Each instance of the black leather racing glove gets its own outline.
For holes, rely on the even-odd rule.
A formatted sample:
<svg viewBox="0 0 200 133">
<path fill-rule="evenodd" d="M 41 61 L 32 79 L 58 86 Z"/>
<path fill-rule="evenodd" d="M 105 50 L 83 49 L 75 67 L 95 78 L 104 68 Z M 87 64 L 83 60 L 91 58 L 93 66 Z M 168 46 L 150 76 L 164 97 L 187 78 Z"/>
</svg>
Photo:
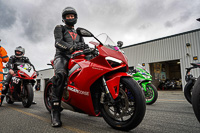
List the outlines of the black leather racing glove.
<svg viewBox="0 0 200 133">
<path fill-rule="evenodd" d="M 92 51 L 88 48 L 86 49 L 84 49 L 83 52 L 85 54 L 90 54 L 91 52 Z"/>
<path fill-rule="evenodd" d="M 76 49 L 76 45 L 72 46 L 69 48 L 70 53 L 73 53 Z"/>
<path fill-rule="evenodd" d="M 85 44 L 84 47 L 84 49 L 88 49 L 89 48 L 88 44 Z"/>
<path fill-rule="evenodd" d="M 80 42 L 76 43 L 76 50 L 84 50 L 85 44 L 84 42 Z"/>
<path fill-rule="evenodd" d="M 80 43 L 75 43 L 75 44 L 69 47 L 70 54 L 71 53 L 72 53 L 77 50 L 82 50 L 82 49 L 84 46 L 84 44 L 83 44 L 79 42 Z"/>
</svg>

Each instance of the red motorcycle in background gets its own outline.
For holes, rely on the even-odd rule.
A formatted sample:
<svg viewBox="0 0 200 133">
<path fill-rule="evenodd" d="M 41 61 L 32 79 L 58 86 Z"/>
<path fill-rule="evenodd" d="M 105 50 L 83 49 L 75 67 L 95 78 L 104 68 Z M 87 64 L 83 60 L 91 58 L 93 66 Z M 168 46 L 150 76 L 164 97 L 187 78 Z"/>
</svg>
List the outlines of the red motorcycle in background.
<svg viewBox="0 0 200 133">
<path fill-rule="evenodd" d="M 30 64 L 26 63 L 22 63 L 18 64 L 17 63 L 13 66 L 17 68 L 17 70 L 13 76 L 11 81 L 9 85 L 8 93 L 6 95 L 6 101 L 8 104 L 12 104 L 15 102 L 22 102 L 23 106 L 26 108 L 30 107 L 32 103 L 34 95 L 33 90 L 33 85 L 35 84 L 35 80 L 33 80 L 37 77 L 37 73 L 36 72 Z"/>
<path fill-rule="evenodd" d="M 73 53 L 68 66 L 69 71 L 68 75 L 68 79 L 65 84 L 63 95 L 61 103 L 62 109 L 67 109 L 82 113 L 88 114 L 93 116 L 97 116 L 101 113 L 102 116 L 107 123 L 112 127 L 119 130 L 128 131 L 138 126 L 141 122 L 145 114 L 146 109 L 146 105 L 144 95 L 136 81 L 133 80 L 130 75 L 126 73 L 128 70 L 128 65 L 126 56 L 123 53 L 113 42 L 106 34 L 102 34 L 97 38 L 90 32 L 82 28 L 78 28 L 77 32 L 80 36 L 87 37 L 94 37 L 96 40 L 89 42 L 96 47 L 92 49 L 88 49 L 81 51 L 77 51 Z M 45 87 L 44 94 L 44 102 L 47 109 L 49 112 L 51 109 L 51 105 L 50 103 L 52 95 L 52 79 L 47 82 Z"/>
</svg>

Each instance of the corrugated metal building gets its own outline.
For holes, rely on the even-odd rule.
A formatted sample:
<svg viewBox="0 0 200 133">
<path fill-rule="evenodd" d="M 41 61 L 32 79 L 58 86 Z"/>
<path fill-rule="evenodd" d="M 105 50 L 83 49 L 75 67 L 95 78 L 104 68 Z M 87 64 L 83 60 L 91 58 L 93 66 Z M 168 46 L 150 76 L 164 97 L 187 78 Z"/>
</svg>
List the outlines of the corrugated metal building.
<svg viewBox="0 0 200 133">
<path fill-rule="evenodd" d="M 185 78 L 186 68 L 191 66 L 190 63 L 199 62 L 200 54 L 200 29 L 195 29 L 197 30 L 194 30 L 182 33 L 153 40 L 136 44 L 128 46 L 122 48 L 128 58 L 128 59 L 129 66 L 135 66 L 138 64 L 142 64 L 142 62 L 149 71 L 150 69 L 150 72 L 153 77 L 154 82 L 157 86 L 158 84 L 158 80 L 161 79 L 162 72 L 165 77 L 165 79 L 168 78 L 180 78 L 182 81 L 182 85 L 184 88 L 185 82 L 184 78 Z M 190 72 L 196 77 L 200 76 L 200 72 L 199 69 L 195 69 Z M 159 74 L 157 76 L 157 70 Z M 170 73 L 171 71 L 171 75 L 170 77 Z"/>
</svg>

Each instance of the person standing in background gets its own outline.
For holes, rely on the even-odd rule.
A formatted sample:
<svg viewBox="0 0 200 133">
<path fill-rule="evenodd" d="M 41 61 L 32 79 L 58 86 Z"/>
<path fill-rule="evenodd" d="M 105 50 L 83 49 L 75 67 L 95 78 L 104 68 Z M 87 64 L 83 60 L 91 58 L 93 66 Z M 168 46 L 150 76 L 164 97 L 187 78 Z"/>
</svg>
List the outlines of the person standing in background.
<svg viewBox="0 0 200 133">
<path fill-rule="evenodd" d="M 0 107 L 2 104 L 2 96 L 1 98 L 3 86 L 2 84 L 3 78 L 3 61 L 5 63 L 9 61 L 9 57 L 7 56 L 7 52 L 0 44 Z"/>
</svg>

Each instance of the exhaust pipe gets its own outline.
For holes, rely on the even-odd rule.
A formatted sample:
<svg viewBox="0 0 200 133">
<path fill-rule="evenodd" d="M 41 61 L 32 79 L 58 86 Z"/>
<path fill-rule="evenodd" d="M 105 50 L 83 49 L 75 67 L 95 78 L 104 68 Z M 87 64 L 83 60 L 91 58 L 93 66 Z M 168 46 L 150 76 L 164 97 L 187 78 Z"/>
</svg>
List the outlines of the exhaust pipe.
<svg viewBox="0 0 200 133">
<path fill-rule="evenodd" d="M 70 110 L 75 112 L 74 108 L 68 104 L 62 101 L 61 102 L 61 107 L 64 109 Z"/>
</svg>

